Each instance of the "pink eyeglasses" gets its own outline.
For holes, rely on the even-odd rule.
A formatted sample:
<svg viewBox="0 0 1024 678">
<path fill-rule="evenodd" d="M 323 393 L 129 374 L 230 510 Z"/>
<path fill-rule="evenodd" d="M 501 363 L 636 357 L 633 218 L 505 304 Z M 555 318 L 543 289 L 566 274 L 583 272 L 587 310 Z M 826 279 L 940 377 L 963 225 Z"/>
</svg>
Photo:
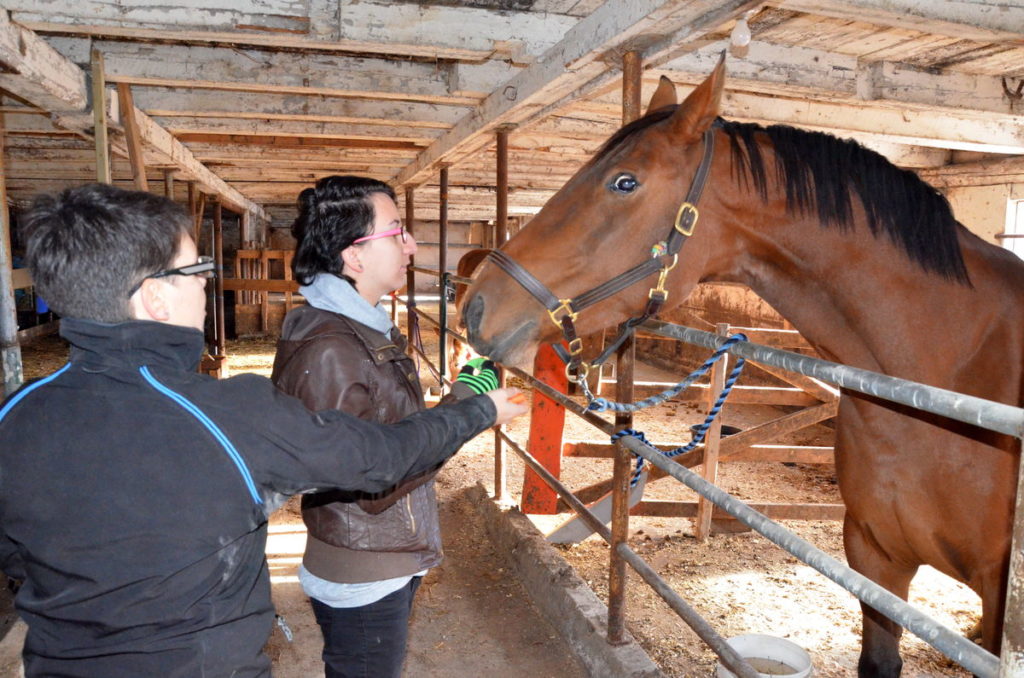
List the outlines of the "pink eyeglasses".
<svg viewBox="0 0 1024 678">
<path fill-rule="evenodd" d="M 408 236 L 404 226 L 400 226 L 400 227 L 379 233 L 375 233 L 370 235 L 359 238 L 353 241 L 353 244 L 358 244 L 367 241 L 392 236 L 400 236 L 402 243 L 407 243 Z"/>
</svg>

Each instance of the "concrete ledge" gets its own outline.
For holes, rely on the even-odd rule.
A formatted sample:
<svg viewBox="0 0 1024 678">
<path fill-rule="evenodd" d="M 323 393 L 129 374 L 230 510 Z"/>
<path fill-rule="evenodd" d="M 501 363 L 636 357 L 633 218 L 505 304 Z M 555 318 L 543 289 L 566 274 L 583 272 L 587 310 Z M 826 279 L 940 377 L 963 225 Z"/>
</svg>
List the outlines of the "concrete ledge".
<svg viewBox="0 0 1024 678">
<path fill-rule="evenodd" d="M 28 626 L 19 618 L 0 641 L 0 678 L 24 678 L 21 654 Z"/>
<path fill-rule="evenodd" d="M 607 608 L 527 518 L 515 508 L 502 507 L 490 498 L 485 488 L 480 484 L 469 489 L 469 496 L 484 516 L 489 534 L 496 547 L 518 574 L 532 600 L 561 634 L 590 676 L 597 678 L 663 678 L 663 673 L 628 633 L 625 645 L 614 646 L 607 644 Z"/>
</svg>

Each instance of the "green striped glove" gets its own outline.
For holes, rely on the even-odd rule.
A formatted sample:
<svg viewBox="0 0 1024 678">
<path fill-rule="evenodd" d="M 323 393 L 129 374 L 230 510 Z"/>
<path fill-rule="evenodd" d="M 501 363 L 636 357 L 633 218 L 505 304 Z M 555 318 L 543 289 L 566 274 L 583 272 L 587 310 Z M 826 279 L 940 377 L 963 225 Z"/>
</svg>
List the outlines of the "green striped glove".
<svg viewBox="0 0 1024 678">
<path fill-rule="evenodd" d="M 494 390 L 498 387 L 498 371 L 493 361 L 483 357 L 478 357 L 467 362 L 461 369 L 456 378 L 456 382 L 462 382 L 478 395 Z"/>
</svg>

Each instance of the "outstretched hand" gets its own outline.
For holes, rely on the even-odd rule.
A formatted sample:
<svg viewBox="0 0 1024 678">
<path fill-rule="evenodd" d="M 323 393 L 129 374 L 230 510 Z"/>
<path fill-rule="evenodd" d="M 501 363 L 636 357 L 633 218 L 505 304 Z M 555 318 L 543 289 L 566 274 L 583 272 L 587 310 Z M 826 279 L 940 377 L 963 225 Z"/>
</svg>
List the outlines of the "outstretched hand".
<svg viewBox="0 0 1024 678">
<path fill-rule="evenodd" d="M 524 414 L 530 409 L 525 395 L 517 388 L 508 387 L 494 390 L 487 393 L 494 403 L 496 408 L 497 414 L 494 425 L 501 425 L 509 422 L 513 419 Z"/>
</svg>

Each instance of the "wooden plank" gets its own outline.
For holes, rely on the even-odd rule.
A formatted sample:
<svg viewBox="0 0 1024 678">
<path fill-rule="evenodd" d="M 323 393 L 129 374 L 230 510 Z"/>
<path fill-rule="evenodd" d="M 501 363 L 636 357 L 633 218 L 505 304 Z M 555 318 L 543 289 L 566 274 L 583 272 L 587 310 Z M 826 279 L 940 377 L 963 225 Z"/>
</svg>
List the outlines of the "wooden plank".
<svg viewBox="0 0 1024 678">
<path fill-rule="evenodd" d="M 104 66 L 102 53 L 94 49 L 91 53 L 91 64 L 93 95 L 94 101 L 100 104 L 93 106 L 93 117 L 94 123 L 93 130 L 95 146 L 96 181 L 99 183 L 112 184 L 112 179 L 110 147 L 108 133 L 108 125 Z"/>
<path fill-rule="evenodd" d="M 748 503 L 750 507 L 774 520 L 804 520 L 808 521 L 827 520 L 843 520 L 846 507 L 842 504 L 789 504 L 767 503 Z M 657 517 L 675 517 L 692 518 L 696 516 L 697 503 L 659 500 L 643 500 L 631 509 L 630 514 Z M 716 507 L 712 515 L 713 521 L 736 521 L 731 515 Z"/>
<path fill-rule="evenodd" d="M 12 24 L 6 11 L 0 10 L 0 63 L 13 73 L 0 74 L 0 86 L 42 109 L 53 112 L 54 123 L 92 139 L 97 126 L 94 117 L 86 112 L 85 74 L 79 67 L 48 45 L 33 32 Z M 187 178 L 194 178 L 235 210 L 251 212 L 263 222 L 269 218 L 261 207 L 230 187 L 194 158 L 191 152 L 143 113 L 135 109 L 141 139 L 147 150 L 156 154 L 162 164 L 178 167 Z M 97 97 L 102 104 L 104 97 Z M 105 106 L 98 107 L 105 112 Z"/>
<path fill-rule="evenodd" d="M 85 111 L 89 99 L 84 71 L 67 59 L 35 33 L 11 22 L 9 12 L 0 7 L 0 66 L 0 88 L 46 111 Z"/>
<path fill-rule="evenodd" d="M 720 24 L 724 14 L 737 13 L 756 3 L 739 0 L 725 0 L 710 8 L 700 3 L 681 3 L 674 0 L 609 0 L 565 33 L 564 37 L 521 73 L 493 91 L 474 111 L 419 156 L 415 162 L 395 176 L 393 184 L 400 185 L 423 183 L 437 163 L 445 161 L 451 164 L 490 141 L 490 135 L 500 124 L 525 122 L 528 107 L 554 103 L 601 74 L 605 69 L 593 62 L 613 47 L 624 44 L 644 31 L 653 28 L 664 29 L 663 19 L 688 4 L 686 15 L 673 15 L 684 27 L 688 35 L 695 36 Z"/>
<path fill-rule="evenodd" d="M 141 191 L 149 191 L 138 121 L 135 115 L 136 109 L 134 105 L 130 84 L 118 83 L 117 88 L 119 107 L 122 118 L 122 123 L 127 141 L 128 155 L 136 188 Z"/>
<path fill-rule="evenodd" d="M 763 444 L 755 444 L 730 454 L 728 462 L 785 462 L 815 464 L 833 463 L 833 448 L 822 446 L 798 446 Z M 601 458 L 610 459 L 614 457 L 614 446 L 608 443 L 585 441 L 563 442 L 562 455 L 566 457 Z M 681 442 L 660 444 L 654 447 L 664 451 L 670 451 L 686 444 Z"/>
<path fill-rule="evenodd" d="M 38 338 L 55 334 L 59 331 L 60 325 L 60 320 L 55 320 L 50 322 L 45 323 L 18 331 L 17 335 L 19 343 L 24 344 Z"/>
<path fill-rule="evenodd" d="M 760 369 L 801 389 L 812 396 L 823 402 L 830 402 L 838 399 L 840 393 L 838 388 L 814 378 L 781 369 L 773 366 L 751 361 L 755 365 Z"/>
<path fill-rule="evenodd" d="M 704 444 L 704 456 L 701 475 L 710 485 L 717 485 L 722 423 L 721 417 L 715 417 L 706 433 Z M 710 381 L 711 387 L 707 394 L 707 411 L 712 412 L 725 385 L 727 369 L 731 356 L 726 353 L 713 365 Z M 695 538 L 699 541 L 704 542 L 710 534 L 712 515 L 714 505 L 704 497 L 699 497 L 697 511 L 694 521 Z M 725 323 L 717 323 L 716 332 L 721 338 L 730 335 L 729 325 Z"/>
<path fill-rule="evenodd" d="M 31 287 L 33 286 L 30 272 L 28 268 L 21 268 L 12 270 L 12 280 L 14 289 L 21 289 Z"/>
<path fill-rule="evenodd" d="M 989 0 L 945 0 L 938 2 L 931 0 L 781 0 L 770 4 L 791 10 L 884 26 L 913 29 L 928 33 L 937 33 L 964 40 L 976 40 L 984 42 L 1014 42 L 1020 40 L 1020 33 L 1024 32 L 1024 7 L 1018 3 L 997 2 Z"/>
<path fill-rule="evenodd" d="M 804 409 L 743 431 L 724 439 L 721 445 L 721 458 L 723 462 L 732 460 L 732 455 L 752 445 L 762 443 L 770 443 L 778 439 L 782 435 L 807 427 L 824 420 L 834 417 L 838 409 L 838 400 Z"/>
</svg>

